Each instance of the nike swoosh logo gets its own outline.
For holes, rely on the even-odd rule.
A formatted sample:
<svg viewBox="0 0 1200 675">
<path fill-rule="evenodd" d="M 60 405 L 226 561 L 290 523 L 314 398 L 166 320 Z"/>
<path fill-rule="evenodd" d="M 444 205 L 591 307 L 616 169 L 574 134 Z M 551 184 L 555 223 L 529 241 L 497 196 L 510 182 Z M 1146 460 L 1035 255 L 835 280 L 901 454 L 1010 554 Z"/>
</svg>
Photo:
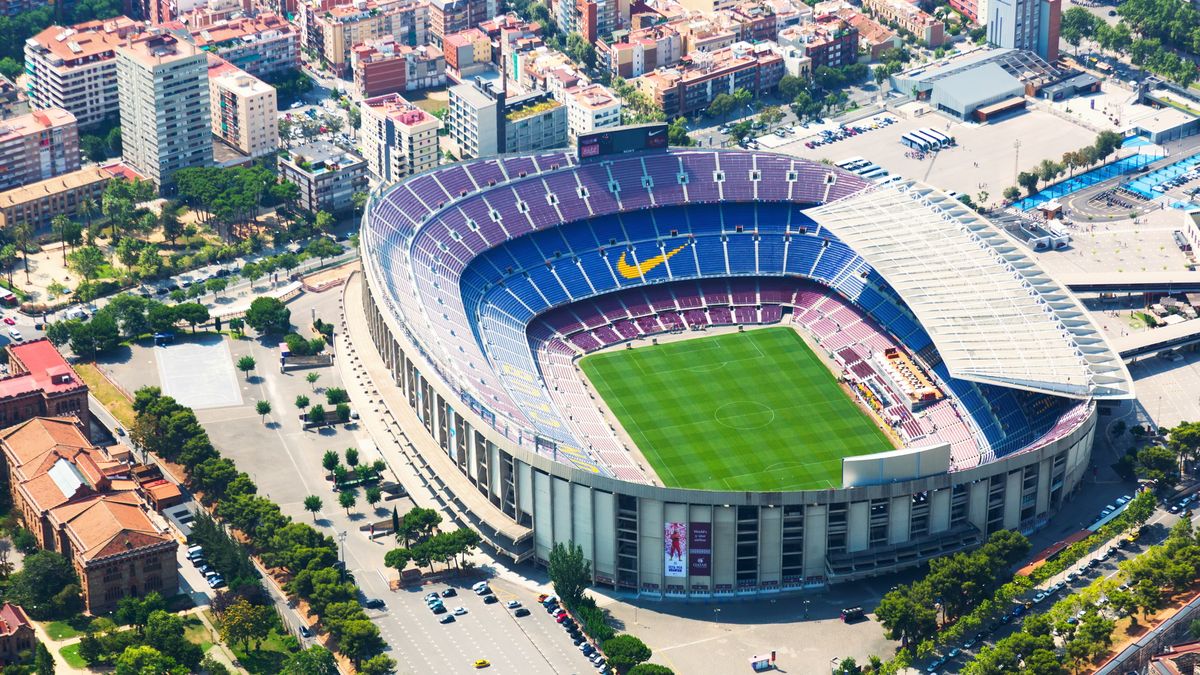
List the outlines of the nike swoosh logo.
<svg viewBox="0 0 1200 675">
<path fill-rule="evenodd" d="M 684 244 L 666 253 L 655 256 L 635 265 L 629 265 L 626 261 L 626 252 L 622 252 L 617 264 L 617 270 L 625 279 L 635 279 L 648 273 L 685 248 L 688 245 Z"/>
</svg>

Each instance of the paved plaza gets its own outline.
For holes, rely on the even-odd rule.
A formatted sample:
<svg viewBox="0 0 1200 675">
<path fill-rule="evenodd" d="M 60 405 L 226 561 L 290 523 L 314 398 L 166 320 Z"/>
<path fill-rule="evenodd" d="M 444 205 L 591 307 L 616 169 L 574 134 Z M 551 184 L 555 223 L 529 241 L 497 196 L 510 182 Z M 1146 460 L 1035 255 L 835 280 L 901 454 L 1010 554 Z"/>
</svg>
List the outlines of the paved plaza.
<svg viewBox="0 0 1200 675">
<path fill-rule="evenodd" d="M 217 336 L 196 337 L 193 341 L 177 343 L 159 347 L 152 346 L 163 393 L 173 397 L 182 404 L 198 410 L 242 405 L 242 398 L 229 347 L 225 340 Z"/>
</svg>

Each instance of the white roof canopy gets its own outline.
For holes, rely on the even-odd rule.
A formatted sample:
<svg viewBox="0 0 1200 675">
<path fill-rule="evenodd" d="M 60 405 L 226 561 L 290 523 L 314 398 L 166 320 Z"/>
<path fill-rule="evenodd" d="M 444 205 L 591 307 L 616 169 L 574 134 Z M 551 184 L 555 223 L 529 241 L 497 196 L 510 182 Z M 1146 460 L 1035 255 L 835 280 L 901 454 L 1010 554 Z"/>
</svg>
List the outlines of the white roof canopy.
<svg viewBox="0 0 1200 675">
<path fill-rule="evenodd" d="M 852 247 L 896 290 L 928 332 L 950 372 L 955 378 L 1075 398 L 1133 398 L 1132 380 L 1118 354 L 1114 352 L 1073 295 L 1047 275 L 1017 244 L 959 201 L 913 181 L 900 181 L 809 210 L 808 215 Z"/>
</svg>

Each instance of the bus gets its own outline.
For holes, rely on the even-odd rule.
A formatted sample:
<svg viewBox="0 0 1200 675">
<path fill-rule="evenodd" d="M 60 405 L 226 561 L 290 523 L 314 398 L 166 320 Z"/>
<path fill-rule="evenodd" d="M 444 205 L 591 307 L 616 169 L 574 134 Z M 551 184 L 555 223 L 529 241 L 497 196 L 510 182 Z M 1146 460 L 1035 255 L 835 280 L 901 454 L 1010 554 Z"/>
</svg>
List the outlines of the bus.
<svg viewBox="0 0 1200 675">
<path fill-rule="evenodd" d="M 941 141 L 937 138 L 921 129 L 911 132 L 913 136 L 926 140 L 929 144 L 931 149 L 936 150 L 941 148 Z"/>
<path fill-rule="evenodd" d="M 839 168 L 846 169 L 850 169 L 851 165 L 856 165 L 866 161 L 864 158 L 856 156 L 839 161 L 834 165 Z"/>
<path fill-rule="evenodd" d="M 876 166 L 871 170 L 860 174 L 863 178 L 874 179 L 881 178 L 888 175 L 888 171 L 887 171 L 881 167 Z"/>
<path fill-rule="evenodd" d="M 907 147 L 923 152 L 931 150 L 931 142 L 925 138 L 917 136 L 913 133 L 908 133 L 901 137 L 900 142 Z"/>
<path fill-rule="evenodd" d="M 943 133 L 931 128 L 920 128 L 918 131 L 937 140 L 939 143 L 940 147 L 948 147 L 954 142 L 950 137 Z"/>
<path fill-rule="evenodd" d="M 868 162 L 852 169 L 853 172 L 861 176 L 880 167 L 876 164 Z"/>
</svg>

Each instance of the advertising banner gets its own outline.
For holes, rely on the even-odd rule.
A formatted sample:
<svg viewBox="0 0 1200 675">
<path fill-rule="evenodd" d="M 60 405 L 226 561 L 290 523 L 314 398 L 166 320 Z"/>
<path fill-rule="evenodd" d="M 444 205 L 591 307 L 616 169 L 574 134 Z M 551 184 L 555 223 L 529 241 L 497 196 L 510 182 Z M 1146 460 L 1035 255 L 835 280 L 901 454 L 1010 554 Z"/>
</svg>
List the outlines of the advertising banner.
<svg viewBox="0 0 1200 675">
<path fill-rule="evenodd" d="M 664 527 L 664 552 L 665 556 L 664 577 L 687 577 L 687 524 L 680 522 L 665 522 Z"/>
<path fill-rule="evenodd" d="M 689 552 L 690 574 L 696 576 L 711 576 L 711 523 L 705 522 L 692 522 L 689 528 Z"/>
</svg>

